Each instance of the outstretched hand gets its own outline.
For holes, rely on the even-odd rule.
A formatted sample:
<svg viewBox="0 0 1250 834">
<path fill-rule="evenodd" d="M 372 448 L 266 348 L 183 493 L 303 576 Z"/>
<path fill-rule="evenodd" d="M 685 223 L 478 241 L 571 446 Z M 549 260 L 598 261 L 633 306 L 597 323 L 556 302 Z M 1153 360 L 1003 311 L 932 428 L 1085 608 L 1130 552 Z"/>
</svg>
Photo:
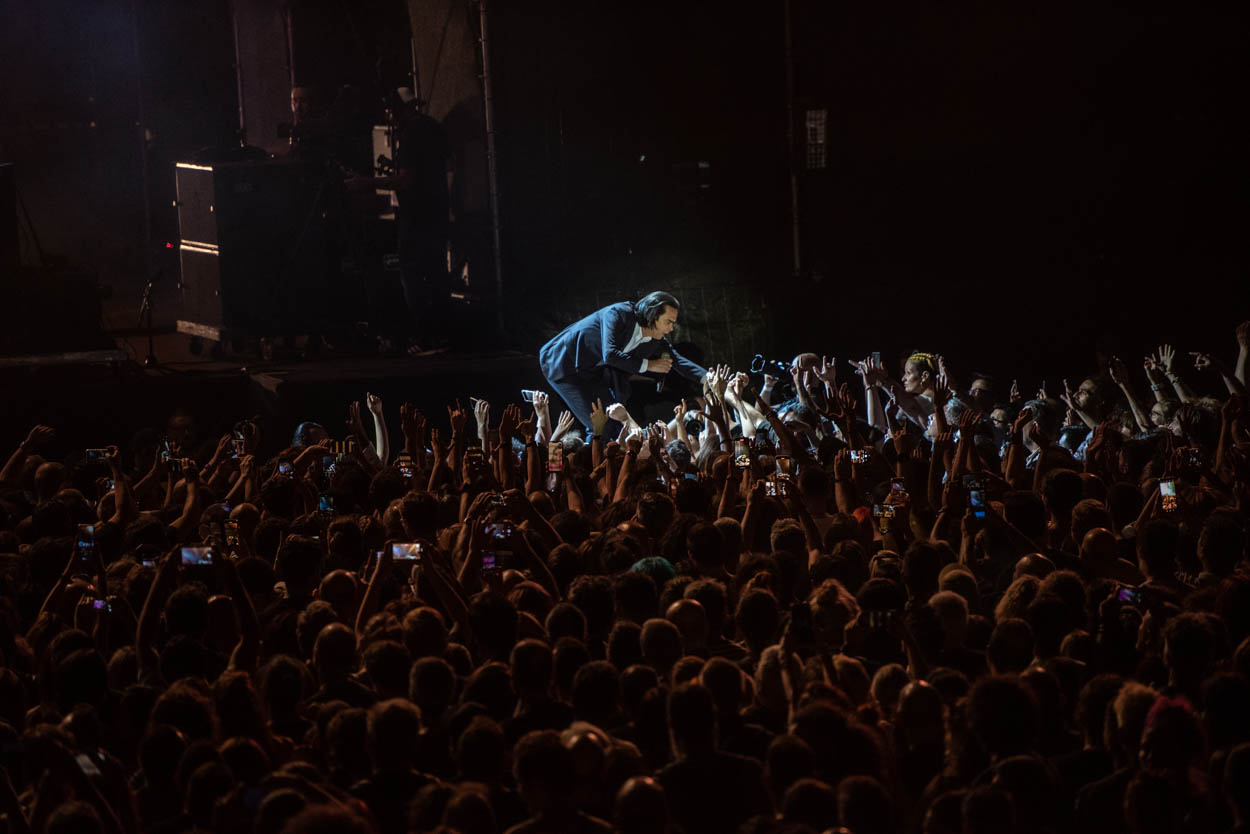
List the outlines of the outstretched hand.
<svg viewBox="0 0 1250 834">
<path fill-rule="evenodd" d="M 28 450 L 37 449 L 53 439 L 55 436 L 55 430 L 50 427 L 43 425 L 36 425 L 30 431 L 26 439 L 21 445 Z"/>
</svg>

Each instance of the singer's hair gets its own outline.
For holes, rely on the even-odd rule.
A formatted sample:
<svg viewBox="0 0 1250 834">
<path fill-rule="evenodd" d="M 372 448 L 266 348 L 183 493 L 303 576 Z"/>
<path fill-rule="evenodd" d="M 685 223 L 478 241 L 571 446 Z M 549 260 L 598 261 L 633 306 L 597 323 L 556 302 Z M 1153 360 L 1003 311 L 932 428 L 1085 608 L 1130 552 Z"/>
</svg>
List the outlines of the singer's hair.
<svg viewBox="0 0 1250 834">
<path fill-rule="evenodd" d="M 645 296 L 633 305 L 634 312 L 639 319 L 641 324 L 646 327 L 653 327 L 658 319 L 662 315 L 665 308 L 670 307 L 680 310 L 680 304 L 674 296 L 666 292 L 654 291 Z"/>
</svg>

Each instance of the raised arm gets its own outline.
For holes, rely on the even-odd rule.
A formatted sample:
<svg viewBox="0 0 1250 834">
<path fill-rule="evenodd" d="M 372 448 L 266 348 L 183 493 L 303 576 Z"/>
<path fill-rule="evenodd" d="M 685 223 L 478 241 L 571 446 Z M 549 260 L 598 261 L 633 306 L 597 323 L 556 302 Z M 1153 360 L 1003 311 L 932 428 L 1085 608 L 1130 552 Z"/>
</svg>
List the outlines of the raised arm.
<svg viewBox="0 0 1250 834">
<path fill-rule="evenodd" d="M 30 430 L 26 439 L 16 449 L 0 471 L 0 482 L 7 483 L 13 483 L 19 479 L 22 468 L 30 454 L 49 441 L 55 436 L 55 432 L 52 428 L 38 424 Z"/>
<path fill-rule="evenodd" d="M 1174 347 L 1165 344 L 1158 347 L 1159 360 L 1163 367 L 1165 376 L 1172 385 L 1178 397 L 1182 403 L 1187 403 L 1192 401 L 1196 398 L 1194 394 L 1179 374 L 1179 369 L 1176 363 L 1176 353 Z"/>
<path fill-rule="evenodd" d="M 1213 369 L 1219 373 L 1227 389 L 1230 394 L 1242 394 L 1246 391 L 1243 382 L 1217 355 L 1198 352 L 1193 352 L 1190 354 L 1194 359 L 1195 368 L 1200 371 Z"/>
<path fill-rule="evenodd" d="M 379 460 L 382 466 L 386 466 L 390 458 L 390 449 L 389 436 L 384 414 L 383 403 L 380 397 L 367 392 L 366 397 L 367 406 L 373 418 L 375 437 L 375 449 Z"/>
</svg>

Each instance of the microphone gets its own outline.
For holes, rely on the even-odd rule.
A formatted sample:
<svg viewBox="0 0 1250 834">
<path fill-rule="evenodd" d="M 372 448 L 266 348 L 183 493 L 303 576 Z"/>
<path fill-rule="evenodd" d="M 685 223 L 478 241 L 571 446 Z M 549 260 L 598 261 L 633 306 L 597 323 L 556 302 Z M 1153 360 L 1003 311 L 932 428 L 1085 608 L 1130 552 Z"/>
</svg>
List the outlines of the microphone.
<svg viewBox="0 0 1250 834">
<path fill-rule="evenodd" d="M 657 393 L 663 393 L 668 373 L 666 372 L 659 380 L 656 385 L 656 389 Z M 657 358 L 672 360 L 672 355 L 669 351 L 665 351 Z"/>
</svg>

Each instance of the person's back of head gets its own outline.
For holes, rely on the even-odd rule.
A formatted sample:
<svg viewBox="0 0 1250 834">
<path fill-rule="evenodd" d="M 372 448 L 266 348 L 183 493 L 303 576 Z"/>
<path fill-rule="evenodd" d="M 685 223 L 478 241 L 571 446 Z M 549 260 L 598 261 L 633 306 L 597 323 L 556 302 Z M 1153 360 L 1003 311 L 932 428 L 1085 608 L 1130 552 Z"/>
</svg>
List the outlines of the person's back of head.
<svg viewBox="0 0 1250 834">
<path fill-rule="evenodd" d="M 938 590 L 940 571 L 942 567 L 941 551 L 931 542 L 918 540 L 909 545 L 903 556 L 903 582 L 913 600 L 926 600 Z"/>
<path fill-rule="evenodd" d="M 633 665 L 644 662 L 641 647 L 641 636 L 642 628 L 637 623 L 627 620 L 619 620 L 613 627 L 608 639 L 606 647 L 606 659 L 619 670 L 623 671 Z"/>
<path fill-rule="evenodd" d="M 997 834 L 1015 829 L 1016 815 L 1014 804 L 1009 794 L 1003 790 L 989 785 L 972 788 L 964 796 L 962 802 L 963 834 Z"/>
<path fill-rule="evenodd" d="M 620 834 L 653 834 L 669 830 L 669 813 L 667 800 L 663 788 L 650 776 L 634 776 L 627 780 L 616 794 L 614 818 L 616 829 Z"/>
<path fill-rule="evenodd" d="M 606 725 L 614 718 L 619 708 L 621 694 L 620 683 L 620 674 L 614 665 L 606 661 L 591 661 L 577 670 L 572 683 L 572 706 L 576 718 L 598 725 Z"/>
<path fill-rule="evenodd" d="M 721 535 L 723 543 L 724 562 L 725 568 L 731 572 L 736 568 L 743 547 L 743 541 L 741 524 L 738 519 L 730 517 L 716 519 L 713 525 Z"/>
<path fill-rule="evenodd" d="M 1004 592 L 995 607 L 994 618 L 999 624 L 1008 619 L 1023 619 L 1028 606 L 1036 596 L 1042 582 L 1035 576 L 1027 574 L 1016 577 Z"/>
<path fill-rule="evenodd" d="M 294 535 L 287 537 L 279 549 L 276 562 L 276 571 L 278 578 L 286 584 L 289 596 L 306 596 L 311 594 L 319 581 L 322 559 L 322 553 L 319 543 L 310 537 Z"/>
<path fill-rule="evenodd" d="M 709 640 L 720 637 L 724 630 L 724 623 L 728 602 L 728 597 L 724 584 L 714 579 L 700 579 L 688 584 L 683 592 L 684 598 L 698 602 L 703 609 L 706 616 Z"/>
<path fill-rule="evenodd" d="M 1128 681 L 1119 690 L 1107 714 L 1104 735 L 1109 750 L 1119 765 L 1125 765 L 1136 762 L 1139 754 L 1141 741 L 1147 718 L 1158 697 L 1158 693 L 1153 689 L 1135 681 Z"/>
<path fill-rule="evenodd" d="M 1140 745 L 1140 760 L 1143 768 L 1182 777 L 1201 760 L 1205 761 L 1205 737 L 1198 719 L 1189 703 L 1183 698 L 1159 698 L 1148 714 Z"/>
<path fill-rule="evenodd" d="M 503 776 L 503 769 L 507 756 L 507 744 L 501 725 L 487 716 L 479 715 L 474 717 L 456 739 L 454 758 L 461 777 L 465 780 L 479 781 L 488 784 L 496 784 Z"/>
<path fill-rule="evenodd" d="M 320 803 L 310 805 L 287 820 L 280 830 L 280 834 L 376 834 L 375 829 L 362 817 L 348 810 L 346 806 L 339 804 Z"/>
<path fill-rule="evenodd" d="M 544 621 L 544 626 L 549 639 L 554 641 L 566 636 L 584 641 L 586 637 L 586 618 L 577 607 L 567 602 L 558 602 L 548 613 Z"/>
<path fill-rule="evenodd" d="M 474 702 L 486 708 L 488 714 L 499 722 L 503 722 L 514 713 L 516 706 L 516 695 L 509 668 L 506 664 L 496 661 L 491 661 L 478 666 L 465 682 L 461 695 L 461 703 Z"/>
<path fill-rule="evenodd" d="M 1048 659 L 1058 654 L 1062 639 L 1072 628 L 1069 612 L 1062 599 L 1053 594 L 1040 593 L 1026 608 L 1025 617 L 1031 628 L 1034 640 L 1034 655 L 1040 659 Z"/>
<path fill-rule="evenodd" d="M 780 613 L 776 598 L 771 592 L 760 588 L 750 588 L 743 593 L 739 599 L 735 619 L 738 627 L 750 648 L 758 653 L 773 643 L 780 623 Z"/>
<path fill-rule="evenodd" d="M 675 748 L 675 755 L 681 756 L 713 750 L 716 744 L 716 731 L 717 725 L 715 703 L 709 688 L 697 683 L 688 683 L 673 689 L 667 698 L 667 713 L 670 732 Z"/>
<path fill-rule="evenodd" d="M 658 590 L 654 581 L 646 574 L 630 570 L 620 574 L 614 579 L 613 586 L 615 609 L 619 618 L 627 619 L 640 624 L 656 616 L 658 605 Z"/>
<path fill-rule="evenodd" d="M 53 809 L 46 819 L 41 834 L 100 834 L 104 829 L 97 813 L 90 803 L 79 801 L 71 801 L 62 803 Z"/>
<path fill-rule="evenodd" d="M 338 615 L 341 620 L 354 619 L 358 593 L 358 586 L 354 575 L 348 571 L 340 569 L 332 571 L 322 578 L 317 591 L 318 598 L 330 604 Z"/>
<path fill-rule="evenodd" d="M 1079 544 L 1090 530 L 1097 528 L 1111 529 L 1114 525 L 1114 519 L 1103 501 L 1091 498 L 1084 498 L 1073 507 L 1071 515 L 1071 536 L 1073 541 Z"/>
<path fill-rule="evenodd" d="M 507 598 L 491 591 L 484 591 L 473 596 L 469 604 L 468 614 L 474 639 L 477 647 L 473 652 L 475 659 L 506 661 L 517 638 L 519 618 L 517 610 Z"/>
<path fill-rule="evenodd" d="M 967 601 L 960 595 L 952 591 L 939 591 L 928 598 L 929 605 L 933 610 L 941 627 L 944 639 L 947 647 L 955 648 L 963 646 L 968 624 L 969 613 Z"/>
<path fill-rule="evenodd" d="M 1047 512 L 1043 499 L 1031 490 L 1014 490 L 1005 494 L 1003 499 L 1005 519 L 1027 536 L 1036 540 L 1044 537 L 1047 531 Z"/>
<path fill-rule="evenodd" d="M 771 791 L 779 804 L 789 787 L 799 780 L 814 775 L 816 763 L 815 755 L 810 746 L 797 735 L 783 734 L 774 737 L 768 747 L 766 757 L 766 776 Z"/>
<path fill-rule="evenodd" d="M 858 775 L 845 778 L 838 785 L 836 794 L 837 806 L 837 818 L 843 826 L 858 834 L 887 834 L 896 830 L 893 821 L 893 802 L 883 785 L 876 779 L 869 776 Z"/>
<path fill-rule="evenodd" d="M 1243 825 L 1250 820 L 1250 742 L 1237 745 L 1231 750 L 1225 761 L 1223 780 L 1223 793 L 1235 815 L 1236 823 Z"/>
<path fill-rule="evenodd" d="M 1053 469 L 1045 473 L 1042 490 L 1042 496 L 1047 510 L 1057 518 L 1066 520 L 1071 516 L 1073 509 L 1084 497 L 1084 484 L 1079 473 L 1070 469 Z"/>
<path fill-rule="evenodd" d="M 318 677 L 323 684 L 342 682 L 355 670 L 358 658 L 356 634 L 352 629 L 340 623 L 331 623 L 323 628 L 318 634 L 314 643 L 313 660 Z"/>
<path fill-rule="evenodd" d="M 665 613 L 665 618 L 676 626 L 680 632 L 684 649 L 687 654 L 699 654 L 706 648 L 708 640 L 708 619 L 702 605 L 694 599 L 683 598 L 672 603 Z"/>
<path fill-rule="evenodd" d="M 743 694 L 743 674 L 737 665 L 722 657 L 715 657 L 707 661 L 700 671 L 699 682 L 711 692 L 719 713 L 722 717 L 729 716 L 736 716 L 741 705 Z"/>
<path fill-rule="evenodd" d="M 554 667 L 551 648 L 543 641 L 531 638 L 519 641 L 510 654 L 510 670 L 513 683 L 519 696 L 524 700 L 547 698 L 550 692 Z"/>
<path fill-rule="evenodd" d="M 299 496 L 293 479 L 279 474 L 274 474 L 261 485 L 259 500 L 260 507 L 265 517 L 290 521 L 296 514 L 296 503 Z"/>
<path fill-rule="evenodd" d="M 807 551 L 805 534 L 802 527 L 795 519 L 783 518 L 774 522 L 770 531 L 769 543 L 771 551 L 783 551 L 799 555 L 805 555 Z"/>
<path fill-rule="evenodd" d="M 704 522 L 697 522 L 686 533 L 686 554 L 690 560 L 702 570 L 714 570 L 725 565 L 725 543 L 723 533 L 717 526 Z"/>
<path fill-rule="evenodd" d="M 1169 619 L 1163 629 L 1163 659 L 1172 677 L 1172 683 L 1181 686 L 1192 687 L 1204 680 L 1216 659 L 1217 641 L 1213 619 L 1207 615 L 1191 612 L 1184 612 Z"/>
<path fill-rule="evenodd" d="M 1102 673 L 1089 680 L 1082 688 L 1079 694 L 1075 712 L 1075 719 L 1077 727 L 1082 733 L 1086 745 L 1098 749 L 1105 749 L 1105 730 L 1107 709 L 1111 706 L 1124 684 L 1124 679 L 1120 675 L 1112 673 Z"/>
<path fill-rule="evenodd" d="M 452 666 L 441 657 L 423 657 L 412 664 L 409 676 L 409 697 L 418 707 L 427 724 L 431 723 L 450 706 L 455 696 L 456 676 Z"/>
<path fill-rule="evenodd" d="M 363 663 L 370 682 L 381 697 L 403 697 L 407 695 L 409 672 L 411 660 L 408 650 L 403 644 L 390 640 L 377 640 L 367 645 L 363 654 Z"/>
<path fill-rule="evenodd" d="M 641 638 L 641 646 L 645 662 L 657 671 L 661 679 L 666 679 L 674 664 L 686 653 L 680 631 L 673 623 L 663 619 L 653 618 L 643 623 Z"/>
<path fill-rule="evenodd" d="M 653 492 L 644 494 L 638 501 L 636 507 L 636 518 L 644 527 L 652 542 L 658 542 L 663 536 L 675 518 L 676 512 L 672 499 L 664 493 Z"/>
<path fill-rule="evenodd" d="M 1123 802 L 1124 819 L 1127 831 L 1131 834 L 1170 834 L 1186 830 L 1187 799 L 1183 792 L 1167 774 L 1156 771 L 1143 769 L 1135 773 L 1126 787 Z"/>
<path fill-rule="evenodd" d="M 437 499 L 426 491 L 410 491 L 401 498 L 401 518 L 406 532 L 410 537 L 435 540 L 438 525 L 439 507 Z"/>
<path fill-rule="evenodd" d="M 791 825 L 805 825 L 816 831 L 823 831 L 833 820 L 838 819 L 838 805 L 837 796 L 832 788 L 823 781 L 813 778 L 802 778 L 795 782 L 786 790 L 781 803 L 782 820 Z"/>
<path fill-rule="evenodd" d="M 1136 542 L 1139 567 L 1148 579 L 1158 581 L 1170 581 L 1175 577 L 1177 553 L 1179 542 L 1179 529 L 1175 523 L 1167 519 L 1156 518 L 1146 522 L 1138 532 Z"/>
<path fill-rule="evenodd" d="M 448 631 L 442 615 L 435 609 L 425 605 L 406 612 L 402 621 L 404 642 L 414 660 L 427 657 L 441 657 L 446 650 L 448 638 Z"/>
<path fill-rule="evenodd" d="M 1198 556 L 1204 570 L 1218 577 L 1226 577 L 1232 574 L 1238 563 L 1244 558 L 1246 540 L 1245 531 L 1235 518 L 1223 513 L 1215 513 L 1208 517 L 1204 523 L 1198 541 Z"/>
<path fill-rule="evenodd" d="M 606 637 L 612 625 L 614 617 L 614 600 L 611 580 L 607 576 L 593 575 L 583 575 L 572 581 L 569 590 L 569 601 L 579 609 L 586 619 L 588 639 Z"/>
<path fill-rule="evenodd" d="M 992 675 L 979 679 L 973 686 L 968 696 L 967 715 L 971 730 L 985 751 L 996 758 L 1003 758 L 1031 751 L 1038 732 L 1038 707 L 1032 692 L 1016 678 L 999 675 Z"/>
<path fill-rule="evenodd" d="M 564 746 L 560 734 L 552 730 L 539 730 L 528 733 L 518 741 L 513 751 L 513 776 L 523 799 L 535 815 L 554 809 L 567 807 L 570 801 L 569 788 L 576 780 L 576 771 L 572 753 Z"/>
</svg>

